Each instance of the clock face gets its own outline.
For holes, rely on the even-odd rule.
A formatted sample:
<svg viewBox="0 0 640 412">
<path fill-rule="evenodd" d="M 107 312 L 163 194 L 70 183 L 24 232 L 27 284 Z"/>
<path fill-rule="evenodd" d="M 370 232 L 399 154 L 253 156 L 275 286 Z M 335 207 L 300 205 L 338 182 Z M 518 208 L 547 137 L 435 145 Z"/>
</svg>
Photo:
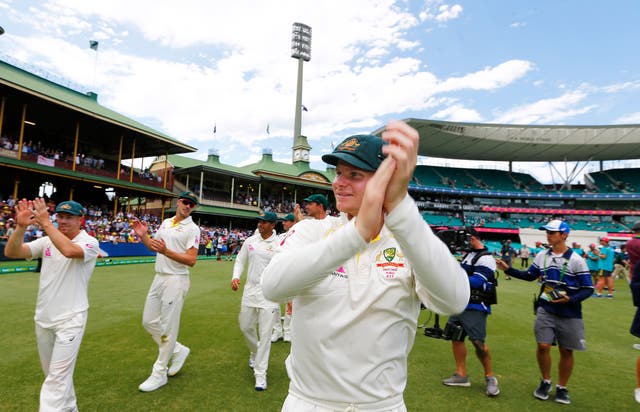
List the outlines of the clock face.
<svg viewBox="0 0 640 412">
<path fill-rule="evenodd" d="M 305 153 L 307 152 L 303 153 L 303 159 L 305 160 L 309 160 L 309 153 Z"/>
<path fill-rule="evenodd" d="M 300 159 L 301 155 L 302 154 L 298 151 L 297 150 L 294 154 L 294 158 L 296 159 Z"/>
</svg>

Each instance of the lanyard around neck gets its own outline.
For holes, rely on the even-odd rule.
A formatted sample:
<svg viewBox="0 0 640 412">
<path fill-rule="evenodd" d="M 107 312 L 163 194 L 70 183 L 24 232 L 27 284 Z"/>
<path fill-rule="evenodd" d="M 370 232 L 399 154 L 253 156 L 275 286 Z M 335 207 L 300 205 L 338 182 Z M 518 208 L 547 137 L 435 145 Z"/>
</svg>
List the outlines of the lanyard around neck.
<svg viewBox="0 0 640 412">
<path fill-rule="evenodd" d="M 566 258 L 563 264 L 560 275 L 559 281 L 562 282 L 564 276 L 566 272 L 568 261 Z M 548 268 L 547 265 L 547 258 L 548 254 L 545 254 L 544 259 L 543 266 L 544 270 L 545 278 L 548 278 L 547 273 Z"/>
</svg>

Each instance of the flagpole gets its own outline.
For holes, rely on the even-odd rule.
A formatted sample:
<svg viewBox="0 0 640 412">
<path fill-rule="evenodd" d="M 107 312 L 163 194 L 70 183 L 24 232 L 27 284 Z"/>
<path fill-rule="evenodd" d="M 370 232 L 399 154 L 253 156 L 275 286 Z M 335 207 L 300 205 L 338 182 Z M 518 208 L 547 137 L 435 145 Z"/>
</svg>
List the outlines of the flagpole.
<svg viewBox="0 0 640 412">
<path fill-rule="evenodd" d="M 95 85 L 96 81 L 98 52 L 99 42 L 94 40 L 89 40 L 90 49 L 95 51 L 94 62 L 93 80 L 92 83 L 92 91 L 95 92 Z"/>
</svg>

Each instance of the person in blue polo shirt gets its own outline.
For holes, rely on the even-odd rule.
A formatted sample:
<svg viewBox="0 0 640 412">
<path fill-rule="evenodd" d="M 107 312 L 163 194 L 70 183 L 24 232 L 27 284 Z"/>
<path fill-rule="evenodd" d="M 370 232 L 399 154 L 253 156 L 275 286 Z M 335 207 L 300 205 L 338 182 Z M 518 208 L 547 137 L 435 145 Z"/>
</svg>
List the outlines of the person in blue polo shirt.
<svg viewBox="0 0 640 412">
<path fill-rule="evenodd" d="M 581 302 L 591 296 L 594 290 L 590 274 L 585 260 L 567 246 L 566 241 L 570 231 L 569 224 L 560 220 L 553 220 L 538 229 L 546 231 L 547 241 L 549 248 L 538 253 L 528 271 L 522 271 L 511 268 L 502 260 L 497 259 L 497 266 L 513 277 L 528 281 L 541 280 L 542 284 L 539 296 L 535 304 L 536 316 L 534 331 L 537 343 L 537 359 L 542 378 L 539 387 L 532 393 L 537 399 L 544 400 L 548 399 L 552 388 L 551 377 L 551 346 L 557 342 L 560 353 L 558 384 L 556 388 L 555 401 L 564 404 L 571 403 L 567 388 L 574 364 L 573 350 L 586 351 L 586 344 L 581 306 Z"/>
</svg>

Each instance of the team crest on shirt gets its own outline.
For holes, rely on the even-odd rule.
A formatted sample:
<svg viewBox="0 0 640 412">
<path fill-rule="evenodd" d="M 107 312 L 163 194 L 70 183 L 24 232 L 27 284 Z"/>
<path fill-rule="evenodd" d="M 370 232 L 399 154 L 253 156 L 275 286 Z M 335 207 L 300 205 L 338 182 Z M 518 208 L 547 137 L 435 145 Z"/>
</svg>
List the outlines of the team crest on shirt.
<svg viewBox="0 0 640 412">
<path fill-rule="evenodd" d="M 398 271 L 405 267 L 404 255 L 398 251 L 395 247 L 385 249 L 376 256 L 376 267 L 383 276 L 387 279 L 396 279 Z"/>
<path fill-rule="evenodd" d="M 396 248 L 388 248 L 383 251 L 383 255 L 385 259 L 389 262 L 391 262 L 394 258 L 396 254 Z"/>
</svg>

